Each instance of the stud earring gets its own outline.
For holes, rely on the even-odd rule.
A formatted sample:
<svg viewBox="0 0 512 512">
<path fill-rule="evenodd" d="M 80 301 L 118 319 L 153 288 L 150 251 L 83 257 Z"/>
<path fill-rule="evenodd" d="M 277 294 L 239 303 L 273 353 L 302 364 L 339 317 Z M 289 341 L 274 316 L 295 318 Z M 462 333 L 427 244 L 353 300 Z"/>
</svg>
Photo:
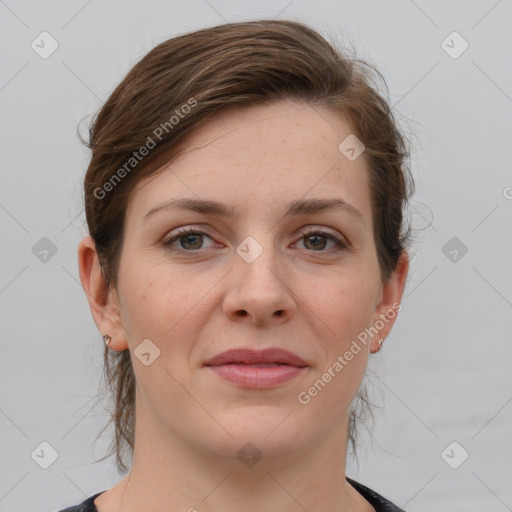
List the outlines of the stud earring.
<svg viewBox="0 0 512 512">
<path fill-rule="evenodd" d="M 378 344 L 379 342 L 379 346 L 381 349 L 384 341 L 384 339 L 382 338 L 380 338 Z"/>
<path fill-rule="evenodd" d="M 105 334 L 101 337 L 103 337 L 103 340 L 105 343 L 107 347 L 112 339 L 110 335 L 106 334 Z"/>
</svg>

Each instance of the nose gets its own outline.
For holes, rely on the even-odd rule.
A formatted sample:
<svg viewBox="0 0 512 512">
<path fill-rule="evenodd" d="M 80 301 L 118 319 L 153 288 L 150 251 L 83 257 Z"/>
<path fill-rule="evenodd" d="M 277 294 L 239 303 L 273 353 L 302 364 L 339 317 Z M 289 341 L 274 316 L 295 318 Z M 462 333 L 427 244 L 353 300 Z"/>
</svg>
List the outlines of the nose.
<svg viewBox="0 0 512 512">
<path fill-rule="evenodd" d="M 236 254 L 234 268 L 229 274 L 228 290 L 225 295 L 223 306 L 224 313 L 230 320 L 245 322 L 261 326 L 265 325 L 285 323 L 293 317 L 296 309 L 296 303 L 293 292 L 290 288 L 286 274 L 276 264 L 275 258 L 270 249 L 265 249 L 259 257 L 251 263 L 245 261 Z"/>
</svg>

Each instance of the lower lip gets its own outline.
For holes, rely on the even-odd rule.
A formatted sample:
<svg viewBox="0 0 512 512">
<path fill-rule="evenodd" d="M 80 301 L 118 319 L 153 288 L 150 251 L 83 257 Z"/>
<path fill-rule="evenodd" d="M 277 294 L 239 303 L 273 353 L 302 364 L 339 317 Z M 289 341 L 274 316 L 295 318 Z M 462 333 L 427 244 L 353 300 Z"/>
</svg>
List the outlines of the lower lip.
<svg viewBox="0 0 512 512">
<path fill-rule="evenodd" d="M 270 388 L 291 380 L 302 374 L 307 367 L 297 367 L 289 365 L 261 366 L 254 366 L 239 364 L 226 364 L 217 366 L 209 366 L 214 372 L 222 378 L 240 386 L 256 389 Z"/>
</svg>

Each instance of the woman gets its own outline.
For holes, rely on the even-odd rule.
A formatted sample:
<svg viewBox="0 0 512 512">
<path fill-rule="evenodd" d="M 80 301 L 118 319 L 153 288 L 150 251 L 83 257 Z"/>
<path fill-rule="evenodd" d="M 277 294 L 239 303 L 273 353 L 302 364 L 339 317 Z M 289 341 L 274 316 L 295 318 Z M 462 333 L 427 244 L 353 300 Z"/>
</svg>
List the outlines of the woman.
<svg viewBox="0 0 512 512">
<path fill-rule="evenodd" d="M 85 179 L 85 208 L 90 236 L 83 238 L 78 251 L 81 280 L 95 321 L 105 341 L 106 375 L 114 393 L 115 448 L 119 470 L 124 471 L 123 449 L 132 456 L 130 471 L 118 484 L 65 511 L 142 512 L 158 510 L 209 511 L 401 511 L 381 495 L 345 476 L 345 459 L 356 438 L 356 401 L 365 397 L 361 385 L 370 353 L 379 352 L 396 319 L 408 271 L 407 236 L 401 219 L 413 184 L 407 169 L 405 144 L 386 101 L 370 86 L 369 69 L 337 52 L 315 31 L 297 22 L 266 20 L 218 26 L 177 37 L 158 45 L 131 70 L 98 113 L 90 133 L 91 160 Z"/>
</svg>

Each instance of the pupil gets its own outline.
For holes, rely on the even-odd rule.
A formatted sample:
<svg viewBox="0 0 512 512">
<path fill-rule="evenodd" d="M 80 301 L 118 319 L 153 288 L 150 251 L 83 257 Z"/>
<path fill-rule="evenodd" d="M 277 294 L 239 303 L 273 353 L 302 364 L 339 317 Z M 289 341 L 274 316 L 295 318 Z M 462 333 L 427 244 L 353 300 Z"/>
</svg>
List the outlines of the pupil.
<svg viewBox="0 0 512 512">
<path fill-rule="evenodd" d="M 317 241 L 312 243 L 313 247 L 319 247 L 320 244 L 322 249 L 323 248 L 325 247 L 325 237 L 322 235 L 311 235 L 307 237 L 308 242 L 316 239 L 316 240 Z M 322 246 L 321 242 L 319 245 L 318 240 L 319 238 L 323 238 L 324 239 L 324 243 Z"/>
<path fill-rule="evenodd" d="M 197 240 L 200 235 L 196 234 L 189 234 L 182 237 L 185 239 L 185 243 L 184 248 L 197 248 L 196 244 L 195 246 L 193 240 L 195 238 L 197 243 Z M 186 247 L 189 242 L 191 242 L 192 239 L 192 247 Z"/>
</svg>

